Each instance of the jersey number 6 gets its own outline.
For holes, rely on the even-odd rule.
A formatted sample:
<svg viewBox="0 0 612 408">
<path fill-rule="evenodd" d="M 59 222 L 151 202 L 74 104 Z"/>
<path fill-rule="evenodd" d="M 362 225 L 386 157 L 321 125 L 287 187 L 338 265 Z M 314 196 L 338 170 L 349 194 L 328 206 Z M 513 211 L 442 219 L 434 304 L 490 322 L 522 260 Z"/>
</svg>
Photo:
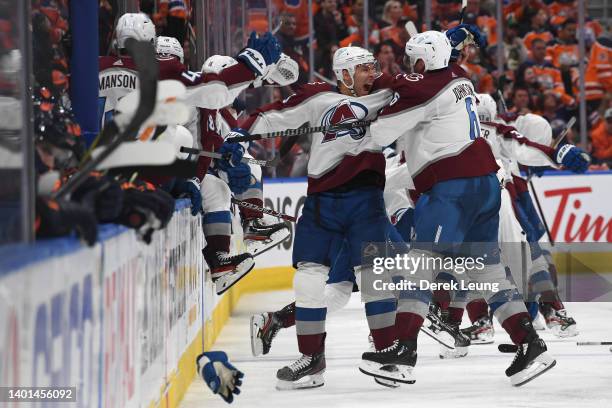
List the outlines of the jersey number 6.
<svg viewBox="0 0 612 408">
<path fill-rule="evenodd" d="M 466 108 L 469 116 L 470 124 L 470 139 L 474 140 L 475 138 L 480 137 L 481 133 L 477 113 L 471 97 L 467 97 L 465 100 Z"/>
</svg>

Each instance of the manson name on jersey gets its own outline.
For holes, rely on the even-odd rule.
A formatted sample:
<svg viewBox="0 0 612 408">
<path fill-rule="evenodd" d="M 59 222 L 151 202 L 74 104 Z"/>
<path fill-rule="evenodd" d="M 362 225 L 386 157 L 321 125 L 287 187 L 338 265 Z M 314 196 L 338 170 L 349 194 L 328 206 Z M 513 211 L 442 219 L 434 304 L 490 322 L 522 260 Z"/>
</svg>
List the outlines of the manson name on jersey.
<svg viewBox="0 0 612 408">
<path fill-rule="evenodd" d="M 471 84 L 459 84 L 459 85 L 453 88 L 452 90 L 456 98 L 456 103 L 460 100 L 470 95 L 475 96 L 475 94 L 473 88 Z"/>
<path fill-rule="evenodd" d="M 137 89 L 138 79 L 136 75 L 123 72 L 120 73 L 111 73 L 106 75 L 102 75 L 99 80 L 99 90 L 101 91 L 114 88 Z"/>
</svg>

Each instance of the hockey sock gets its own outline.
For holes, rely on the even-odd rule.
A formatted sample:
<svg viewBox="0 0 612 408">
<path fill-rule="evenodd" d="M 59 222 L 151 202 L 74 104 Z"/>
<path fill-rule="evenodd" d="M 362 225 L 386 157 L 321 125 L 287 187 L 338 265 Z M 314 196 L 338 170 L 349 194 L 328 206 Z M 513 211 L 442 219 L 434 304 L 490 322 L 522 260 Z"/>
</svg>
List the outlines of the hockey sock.
<svg viewBox="0 0 612 408">
<path fill-rule="evenodd" d="M 420 315 L 408 312 L 398 312 L 396 315 L 395 325 L 399 341 L 406 340 L 416 340 L 424 320 L 424 318 Z"/>
<path fill-rule="evenodd" d="M 231 213 L 228 211 L 207 212 L 203 218 L 203 228 L 207 243 L 207 251 L 214 252 L 229 252 L 230 248 L 231 222 Z"/>
<path fill-rule="evenodd" d="M 533 321 L 536 319 L 538 312 L 538 303 L 534 301 L 532 302 L 526 302 L 525 305 L 530 316 L 531 321 Z"/>
<path fill-rule="evenodd" d="M 486 302 L 483 298 L 479 298 L 481 299 L 476 299 L 468 303 L 466 307 L 470 321 L 473 323 L 482 318 L 488 316 L 488 306 Z"/>
<path fill-rule="evenodd" d="M 376 350 L 382 350 L 392 345 L 397 338 L 395 326 L 396 314 L 396 298 L 377 301 L 366 302 L 365 307 L 366 315 Z"/>
<path fill-rule="evenodd" d="M 464 311 L 464 309 L 463 308 L 455 307 L 450 307 L 448 308 L 449 314 L 449 322 L 452 324 L 461 324 Z"/>
<path fill-rule="evenodd" d="M 296 328 L 299 351 L 303 354 L 310 356 L 324 351 L 325 337 L 325 323 L 327 308 L 311 308 L 295 307 Z"/>
<path fill-rule="evenodd" d="M 540 302 L 541 303 L 550 305 L 554 310 L 561 310 L 565 308 L 563 303 L 560 299 L 557 292 L 555 291 L 545 291 L 541 293 Z"/>
</svg>

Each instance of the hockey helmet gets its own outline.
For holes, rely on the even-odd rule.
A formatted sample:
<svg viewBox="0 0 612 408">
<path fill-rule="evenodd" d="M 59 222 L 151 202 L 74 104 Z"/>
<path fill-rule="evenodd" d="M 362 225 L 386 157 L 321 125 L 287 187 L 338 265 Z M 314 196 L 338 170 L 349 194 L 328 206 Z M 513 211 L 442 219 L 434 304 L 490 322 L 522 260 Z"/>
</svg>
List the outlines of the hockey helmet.
<svg viewBox="0 0 612 408">
<path fill-rule="evenodd" d="M 139 41 L 145 41 L 153 43 L 154 42 L 156 33 L 154 24 L 145 14 L 139 13 L 126 13 L 119 18 L 116 29 L 117 47 L 119 49 L 125 48 L 125 43 L 128 38 L 132 38 Z"/>
<path fill-rule="evenodd" d="M 354 84 L 354 78 L 355 68 L 359 65 L 365 64 L 366 65 L 372 64 L 376 72 L 376 77 L 380 76 L 380 68 L 377 61 L 371 52 L 361 47 L 350 46 L 340 48 L 336 51 L 333 57 L 333 70 L 338 81 L 339 81 L 352 91 Z M 352 81 L 350 86 L 344 82 L 343 74 L 343 70 L 347 70 Z"/>
<path fill-rule="evenodd" d="M 170 56 L 174 57 L 178 57 L 181 63 L 185 62 L 184 61 L 184 52 L 183 48 L 180 43 L 176 38 L 172 37 L 162 36 L 157 37 L 155 42 L 156 48 L 156 53 L 163 58 Z"/>
<path fill-rule="evenodd" d="M 206 59 L 202 67 L 202 72 L 210 74 L 211 73 L 216 74 L 220 73 L 224 69 L 234 65 L 238 63 L 235 59 L 229 56 L 218 55 L 214 55 Z"/>
<path fill-rule="evenodd" d="M 480 122 L 481 121 L 492 121 L 496 118 L 497 114 L 497 106 L 495 100 L 488 94 L 477 94 L 476 96 L 478 100 L 478 105 L 477 109 Z"/>
<path fill-rule="evenodd" d="M 448 39 L 445 34 L 437 31 L 425 31 L 425 32 L 417 34 L 409 39 L 405 46 L 405 53 L 408 58 L 408 64 L 412 69 L 418 60 L 422 60 L 425 64 L 425 70 L 428 71 L 444 68 L 448 66 L 451 54 L 452 47 Z"/>
</svg>

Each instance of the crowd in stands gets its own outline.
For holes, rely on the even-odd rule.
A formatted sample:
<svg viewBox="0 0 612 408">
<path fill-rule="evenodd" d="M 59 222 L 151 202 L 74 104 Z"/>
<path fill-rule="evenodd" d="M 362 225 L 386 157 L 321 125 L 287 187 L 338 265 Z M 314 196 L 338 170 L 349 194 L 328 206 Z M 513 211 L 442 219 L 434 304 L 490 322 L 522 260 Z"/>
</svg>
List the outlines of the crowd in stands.
<svg viewBox="0 0 612 408">
<path fill-rule="evenodd" d="M 577 27 L 578 5 L 577 0 L 511 0 L 503 2 L 503 68 L 497 67 L 497 35 L 496 0 L 468 0 L 462 21 L 478 26 L 487 38 L 487 48 L 466 48 L 462 65 L 471 77 L 477 92 L 489 93 L 496 99 L 500 89 L 510 111 L 519 114 L 530 112 L 544 116 L 551 124 L 556 134 L 561 132 L 570 117 L 579 115 L 579 59 L 578 36 L 582 34 L 585 40 L 585 77 L 589 140 L 586 149 L 593 153 L 596 165 L 612 165 L 612 156 L 606 153 L 606 140 L 612 147 L 612 135 L 594 140 L 596 129 L 604 129 L 605 113 L 612 105 L 612 39 L 609 26 L 604 22 L 587 17 L 585 29 L 581 32 Z M 364 40 L 364 0 L 321 0 L 313 2 L 313 46 L 315 80 L 331 80 L 333 76 L 331 60 L 336 48 L 350 45 L 367 46 L 376 56 L 383 72 L 394 74 L 403 73 L 403 49 L 409 35 L 404 25 L 411 20 L 419 30 L 425 30 L 425 0 L 372 0 L 368 2 L 367 41 Z M 285 0 L 261 1 L 246 1 L 248 23 L 246 29 L 269 30 L 267 4 L 272 5 L 272 29 L 286 54 L 299 63 L 300 78 L 293 88 L 310 80 L 308 1 L 302 0 Z M 168 9 L 168 0 L 141 0 L 141 10 L 152 17 L 160 34 L 179 38 L 188 52 L 187 23 L 193 16 L 190 2 L 172 2 L 172 7 Z M 460 24 L 461 0 L 431 0 L 431 29 L 446 30 Z M 303 166 L 296 172 L 289 165 L 267 175 L 282 176 L 303 175 Z M 291 89 L 272 91 L 272 98 L 281 99 L 287 96 Z M 308 154 L 295 145 L 286 161 L 293 162 L 295 154 Z M 108 33 L 113 21 L 107 17 L 101 25 L 101 32 Z M 580 141 L 577 124 L 570 136 L 576 144 Z M 262 149 L 278 151 L 281 143 L 272 146 L 268 143 Z M 106 7 L 115 0 L 100 0 L 101 8 Z"/>
</svg>

